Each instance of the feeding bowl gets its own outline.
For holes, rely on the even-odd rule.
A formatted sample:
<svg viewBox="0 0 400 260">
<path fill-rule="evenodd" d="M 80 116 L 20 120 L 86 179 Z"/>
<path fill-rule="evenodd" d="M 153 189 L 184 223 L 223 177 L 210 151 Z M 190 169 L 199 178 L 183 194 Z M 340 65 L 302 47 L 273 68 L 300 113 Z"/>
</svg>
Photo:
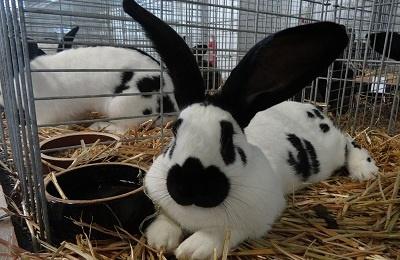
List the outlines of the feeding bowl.
<svg viewBox="0 0 400 260">
<path fill-rule="evenodd" d="M 145 218 L 155 212 L 152 201 L 146 196 L 141 185 L 141 181 L 142 175 L 145 171 L 138 167 L 133 165 L 122 163 L 96 163 L 77 167 L 55 174 L 57 182 L 66 197 L 63 199 L 58 190 L 49 176 L 45 177 L 45 188 L 48 207 L 49 219 L 53 241 L 57 244 L 65 240 L 73 240 L 77 234 L 82 233 L 82 228 L 74 224 L 73 219 L 88 224 L 94 223 L 102 227 L 113 230 L 116 225 L 133 234 L 138 233 L 141 224 Z M 91 229 L 91 238 L 99 239 L 106 238 L 106 236 Z M 88 228 L 86 233 L 89 234 Z"/>
<path fill-rule="evenodd" d="M 41 155 L 42 160 L 49 163 L 43 163 L 43 169 L 44 175 L 54 170 L 49 164 L 60 168 L 66 169 L 74 162 L 75 158 L 71 158 L 67 156 L 56 156 L 55 151 L 62 151 L 68 149 L 75 149 L 81 147 L 81 141 L 82 139 L 87 147 L 94 144 L 99 139 L 99 144 L 110 145 L 110 148 L 108 148 L 106 152 L 102 153 L 97 156 L 95 152 L 90 155 L 95 156 L 95 158 L 91 158 L 93 163 L 102 161 L 105 158 L 110 156 L 108 149 L 115 148 L 115 150 L 121 145 L 120 141 L 120 137 L 112 134 L 96 132 L 79 132 L 77 133 L 65 134 L 55 137 L 50 138 L 45 140 L 40 143 Z"/>
</svg>

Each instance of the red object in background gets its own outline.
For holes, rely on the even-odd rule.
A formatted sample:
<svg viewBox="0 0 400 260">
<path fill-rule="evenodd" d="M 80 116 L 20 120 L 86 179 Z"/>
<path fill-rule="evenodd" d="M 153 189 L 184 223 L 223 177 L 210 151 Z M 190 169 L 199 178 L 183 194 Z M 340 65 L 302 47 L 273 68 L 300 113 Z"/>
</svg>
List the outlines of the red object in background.
<svg viewBox="0 0 400 260">
<path fill-rule="evenodd" d="M 215 36 L 213 34 L 210 38 L 208 45 L 209 51 L 208 55 L 208 59 L 212 66 L 215 67 L 216 67 L 217 61 L 216 48 L 217 50 L 217 44 L 215 40 Z"/>
</svg>

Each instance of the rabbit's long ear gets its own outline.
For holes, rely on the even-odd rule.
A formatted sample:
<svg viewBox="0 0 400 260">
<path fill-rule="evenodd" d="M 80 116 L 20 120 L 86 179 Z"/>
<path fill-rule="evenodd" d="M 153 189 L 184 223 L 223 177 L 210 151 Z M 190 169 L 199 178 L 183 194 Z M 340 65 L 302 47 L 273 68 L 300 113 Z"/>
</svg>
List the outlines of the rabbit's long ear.
<svg viewBox="0 0 400 260">
<path fill-rule="evenodd" d="M 72 43 L 75 38 L 76 35 L 80 28 L 78 27 L 80 26 L 75 26 L 77 27 L 72 28 L 68 33 L 64 35 L 63 40 L 63 42 L 58 45 L 57 52 L 60 52 L 66 49 L 68 49 L 72 48 Z"/>
<path fill-rule="evenodd" d="M 31 61 L 35 58 L 42 55 L 46 55 L 46 54 L 43 50 L 39 48 L 37 43 L 35 42 L 28 42 L 29 60 Z M 32 39 L 28 37 L 27 39 L 29 40 L 33 40 Z"/>
<path fill-rule="evenodd" d="M 204 101 L 205 95 L 205 90 L 203 80 L 195 59 L 190 49 L 185 42 L 172 28 L 155 16 L 140 6 L 134 0 L 124 0 L 123 5 L 124 11 L 128 14 L 140 24 L 150 39 L 154 43 L 155 48 L 166 65 L 174 85 L 174 94 L 179 108 L 182 109 L 191 104 Z"/>
<path fill-rule="evenodd" d="M 232 72 L 219 93 L 214 97 L 210 97 L 217 105 L 230 112 L 242 128 L 246 127 L 257 112 L 264 110 L 291 97 L 313 80 L 336 59 L 348 44 L 348 38 L 344 26 L 329 22 L 320 22 L 291 28 L 276 33 L 257 43 L 244 57 Z"/>
<path fill-rule="evenodd" d="M 387 36 L 387 45 L 385 51 L 385 56 L 392 59 L 399 61 L 400 61 L 400 34 L 395 32 L 389 32 Z M 385 46 L 386 32 L 380 32 L 378 33 L 373 33 L 370 35 L 370 39 L 369 43 L 371 47 L 372 48 L 380 54 L 382 55 Z"/>
</svg>

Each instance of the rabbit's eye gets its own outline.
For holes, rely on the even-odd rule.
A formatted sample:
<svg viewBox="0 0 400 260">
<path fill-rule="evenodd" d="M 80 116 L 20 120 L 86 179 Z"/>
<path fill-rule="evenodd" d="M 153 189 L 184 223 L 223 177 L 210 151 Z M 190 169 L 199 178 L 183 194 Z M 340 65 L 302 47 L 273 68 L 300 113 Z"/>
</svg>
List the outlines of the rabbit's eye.
<svg viewBox="0 0 400 260">
<path fill-rule="evenodd" d="M 368 157 L 367 160 L 369 162 L 371 162 L 372 161 L 370 157 Z"/>
<path fill-rule="evenodd" d="M 183 119 L 179 118 L 181 119 L 178 119 L 173 123 L 172 128 L 173 129 L 171 129 L 174 136 L 176 137 L 178 129 L 179 129 L 179 127 L 182 123 Z"/>
</svg>

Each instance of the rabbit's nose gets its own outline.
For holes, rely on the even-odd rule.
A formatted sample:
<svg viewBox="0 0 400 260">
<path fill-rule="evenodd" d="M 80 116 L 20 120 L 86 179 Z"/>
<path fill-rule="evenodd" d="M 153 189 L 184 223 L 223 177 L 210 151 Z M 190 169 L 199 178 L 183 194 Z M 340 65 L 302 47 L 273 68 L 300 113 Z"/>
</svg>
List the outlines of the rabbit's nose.
<svg viewBox="0 0 400 260">
<path fill-rule="evenodd" d="M 223 202 L 228 195 L 230 188 L 230 184 L 228 178 L 215 166 L 209 166 L 205 168 L 202 164 L 199 159 L 190 157 L 184 162 L 183 166 L 176 164 L 169 170 L 167 178 L 167 188 L 170 195 L 175 202 L 183 206 L 195 205 L 199 207 L 209 208 L 218 206 Z"/>
</svg>

